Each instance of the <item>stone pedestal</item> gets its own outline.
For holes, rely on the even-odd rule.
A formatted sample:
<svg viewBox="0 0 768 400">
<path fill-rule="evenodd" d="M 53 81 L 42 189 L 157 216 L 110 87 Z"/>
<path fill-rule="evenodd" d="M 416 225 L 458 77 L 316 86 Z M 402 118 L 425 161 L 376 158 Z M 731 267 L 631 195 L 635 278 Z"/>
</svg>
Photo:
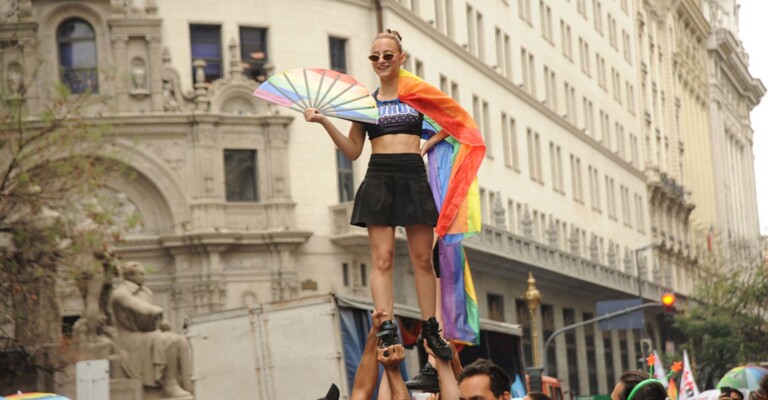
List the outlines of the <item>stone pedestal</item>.
<svg viewBox="0 0 768 400">
<path fill-rule="evenodd" d="M 142 391 L 142 383 L 137 379 L 110 379 L 110 400 L 143 400 Z"/>
</svg>

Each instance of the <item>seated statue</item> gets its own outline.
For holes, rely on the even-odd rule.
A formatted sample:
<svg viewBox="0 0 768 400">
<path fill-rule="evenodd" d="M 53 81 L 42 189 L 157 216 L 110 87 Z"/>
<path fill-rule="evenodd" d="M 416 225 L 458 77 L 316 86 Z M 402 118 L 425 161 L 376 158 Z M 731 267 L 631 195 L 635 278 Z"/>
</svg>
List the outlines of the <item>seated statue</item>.
<svg viewBox="0 0 768 400">
<path fill-rule="evenodd" d="M 108 301 L 108 309 L 112 323 L 115 327 L 115 344 L 125 356 L 126 372 L 132 375 L 131 378 L 140 379 L 144 386 L 161 388 L 167 397 L 190 397 L 192 391 L 190 352 L 187 340 L 184 336 L 169 331 L 170 326 L 162 317 L 163 309 L 152 303 L 152 291 L 143 285 L 145 272 L 142 264 L 138 262 L 127 262 L 120 269 L 123 280 L 113 288 Z"/>
</svg>

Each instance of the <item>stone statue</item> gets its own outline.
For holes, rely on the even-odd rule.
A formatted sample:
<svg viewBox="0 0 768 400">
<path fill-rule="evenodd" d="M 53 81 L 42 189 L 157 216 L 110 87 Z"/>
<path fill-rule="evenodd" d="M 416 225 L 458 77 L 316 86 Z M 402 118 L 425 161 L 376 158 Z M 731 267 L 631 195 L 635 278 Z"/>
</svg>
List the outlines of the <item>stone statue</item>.
<svg viewBox="0 0 768 400">
<path fill-rule="evenodd" d="M 121 266 L 122 281 L 113 288 L 107 304 L 112 323 L 115 327 L 115 344 L 126 356 L 126 370 L 133 374 L 130 378 L 140 379 L 144 386 L 161 388 L 167 397 L 191 397 L 191 367 L 189 346 L 185 337 L 169 331 L 170 326 L 162 317 L 163 309 L 152 303 L 152 291 L 144 285 L 144 266 L 138 262 L 127 262 Z"/>
</svg>

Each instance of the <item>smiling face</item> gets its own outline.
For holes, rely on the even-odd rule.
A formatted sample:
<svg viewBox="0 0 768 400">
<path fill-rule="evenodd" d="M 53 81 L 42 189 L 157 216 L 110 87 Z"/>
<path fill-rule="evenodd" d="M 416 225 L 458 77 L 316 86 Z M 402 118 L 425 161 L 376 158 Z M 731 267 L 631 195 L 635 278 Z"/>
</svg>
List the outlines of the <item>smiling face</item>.
<svg viewBox="0 0 768 400">
<path fill-rule="evenodd" d="M 378 61 L 370 61 L 375 72 L 379 76 L 382 81 L 392 79 L 398 76 L 400 67 L 407 57 L 400 49 L 396 40 L 389 38 L 379 38 L 373 42 L 370 55 L 375 55 L 379 57 Z M 390 60 L 385 60 L 384 56 L 391 53 L 394 57 Z"/>
</svg>

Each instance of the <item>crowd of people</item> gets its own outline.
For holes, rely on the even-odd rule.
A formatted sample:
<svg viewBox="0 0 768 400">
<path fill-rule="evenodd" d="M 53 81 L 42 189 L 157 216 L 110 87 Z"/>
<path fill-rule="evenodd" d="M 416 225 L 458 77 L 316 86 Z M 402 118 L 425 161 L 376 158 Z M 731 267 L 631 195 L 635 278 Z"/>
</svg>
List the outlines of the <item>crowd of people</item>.
<svg viewBox="0 0 768 400">
<path fill-rule="evenodd" d="M 364 352 L 355 375 L 350 400 L 372 400 L 378 388 L 377 400 L 511 400 L 512 380 L 505 370 L 491 361 L 480 358 L 465 367 L 461 365 L 456 348 L 450 343 L 453 356 L 449 361 L 436 356 L 425 342 L 423 347 L 433 361 L 439 388 L 424 390 L 413 390 L 413 385 L 407 385 L 401 373 L 400 365 L 405 358 L 404 348 L 400 343 L 389 345 L 376 335 L 379 330 L 379 321 L 386 320 L 387 315 L 386 311 L 377 311 L 372 314 L 373 324 L 368 334 Z M 611 392 L 611 400 L 667 400 L 667 391 L 661 381 L 652 378 L 647 372 L 639 370 L 631 370 L 623 373 Z M 723 387 L 718 400 L 745 400 L 745 393 L 737 388 Z M 749 400 L 768 400 L 768 374 L 760 382 L 759 390 L 749 392 Z M 522 400 L 552 400 L 547 394 L 537 391 L 529 391 Z M 319 400 L 339 400 L 340 392 L 333 384 L 327 395 Z M 379 378 L 379 365 L 384 371 Z"/>
</svg>

